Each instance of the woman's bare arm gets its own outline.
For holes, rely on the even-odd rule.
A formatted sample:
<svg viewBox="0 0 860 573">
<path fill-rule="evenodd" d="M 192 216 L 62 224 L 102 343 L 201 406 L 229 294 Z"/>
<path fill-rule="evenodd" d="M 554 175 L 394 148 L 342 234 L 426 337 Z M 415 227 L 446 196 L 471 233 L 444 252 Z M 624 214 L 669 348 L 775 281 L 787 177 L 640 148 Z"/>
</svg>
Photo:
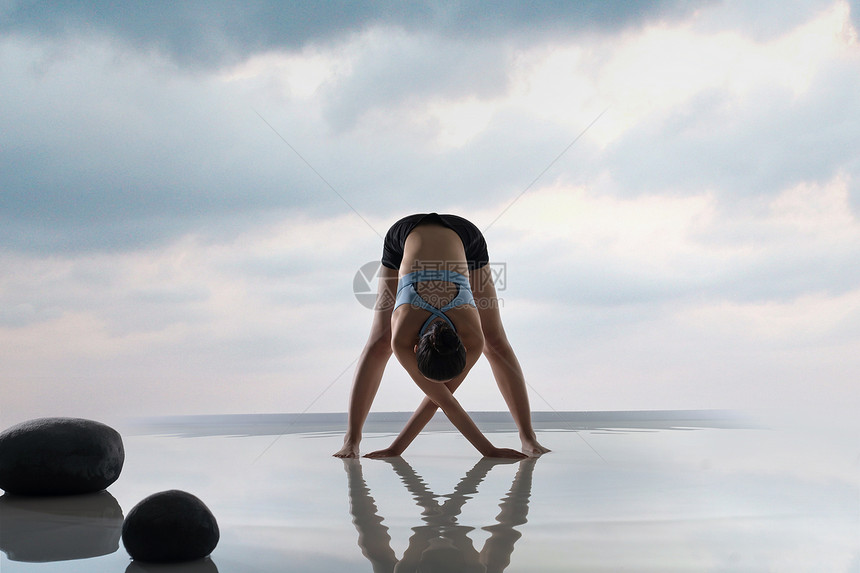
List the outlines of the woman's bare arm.
<svg viewBox="0 0 860 573">
<path fill-rule="evenodd" d="M 461 341 L 466 349 L 466 362 L 463 372 L 453 379 L 443 384 L 453 393 L 465 379 L 469 372 L 480 357 L 483 351 L 484 339 L 477 310 L 470 308 L 462 308 L 455 311 L 462 313 L 458 320 L 460 328 Z M 372 452 L 364 457 L 375 458 L 385 458 L 398 456 L 407 448 L 433 417 L 438 408 L 437 404 L 426 396 L 415 411 L 399 434 L 388 448 Z M 414 362 L 414 358 L 409 359 Z"/>
<path fill-rule="evenodd" d="M 365 457 L 378 459 L 399 456 L 412 442 L 416 438 L 438 410 L 438 405 L 426 396 L 407 422 L 404 427 L 388 448 L 368 453 Z M 453 393 L 463 381 L 471 368 L 469 363 L 461 374 L 454 379 L 443 384 Z"/>
<path fill-rule="evenodd" d="M 358 458 L 363 426 L 379 387 L 387 363 L 391 355 L 391 315 L 399 271 L 382 266 L 378 276 L 378 291 L 370 335 L 356 367 L 348 410 L 348 425 L 342 448 L 333 456 L 344 458 Z"/>
<path fill-rule="evenodd" d="M 438 408 L 437 404 L 426 396 L 407 422 L 399 434 L 388 448 L 369 453 L 364 457 L 373 458 L 388 458 L 398 456 L 407 448 L 433 417 Z M 484 340 L 477 312 L 472 309 L 466 309 L 467 314 L 462 316 L 461 327 L 461 339 L 466 351 L 466 362 L 463 372 L 453 379 L 444 383 L 452 393 L 459 387 L 482 354 Z"/>
<path fill-rule="evenodd" d="M 515 450 L 495 447 L 481 432 L 456 399 L 450 389 L 444 384 L 431 381 L 422 375 L 418 369 L 413 349 L 403 344 L 398 344 L 393 347 L 394 354 L 413 380 L 431 401 L 441 408 L 452 423 L 475 448 L 484 456 L 520 459 L 528 456 Z M 477 357 L 472 360 L 473 365 Z"/>
</svg>

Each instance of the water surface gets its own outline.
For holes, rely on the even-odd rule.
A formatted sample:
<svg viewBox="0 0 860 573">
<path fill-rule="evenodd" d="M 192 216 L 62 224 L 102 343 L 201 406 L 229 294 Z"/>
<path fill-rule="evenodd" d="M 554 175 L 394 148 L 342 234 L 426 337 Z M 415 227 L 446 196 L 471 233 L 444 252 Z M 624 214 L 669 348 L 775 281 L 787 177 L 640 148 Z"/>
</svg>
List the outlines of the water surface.
<svg viewBox="0 0 860 573">
<path fill-rule="evenodd" d="M 860 452 L 855 439 L 760 425 L 724 412 L 536 413 L 539 440 L 554 451 L 538 459 L 500 463 L 483 459 L 442 419 L 437 419 L 400 459 L 391 460 L 338 460 L 330 455 L 341 446 L 343 415 L 206 416 L 135 421 L 123 429 L 127 459 L 121 478 L 102 494 L 72 498 L 27 499 L 0 497 L 0 572 L 26 571 L 194 571 L 219 572 L 445 571 L 568 572 L 573 571 L 860 572 Z M 217 516 L 222 539 L 209 559 L 178 566 L 154 568 L 131 561 L 118 538 L 123 515 L 148 494 L 167 489 L 183 489 L 200 497 Z M 404 414 L 374 414 L 361 447 L 366 452 L 386 446 L 402 424 Z M 519 442 L 507 415 L 484 413 L 475 417 L 496 445 L 516 447 Z"/>
</svg>

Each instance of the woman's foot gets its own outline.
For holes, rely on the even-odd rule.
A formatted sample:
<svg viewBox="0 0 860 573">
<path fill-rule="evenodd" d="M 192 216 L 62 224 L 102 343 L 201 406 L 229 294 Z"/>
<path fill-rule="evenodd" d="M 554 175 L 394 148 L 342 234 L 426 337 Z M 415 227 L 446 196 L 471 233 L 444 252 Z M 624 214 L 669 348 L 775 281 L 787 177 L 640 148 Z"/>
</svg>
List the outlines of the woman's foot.
<svg viewBox="0 0 860 573">
<path fill-rule="evenodd" d="M 537 441 L 536 437 L 529 438 L 521 438 L 522 446 L 522 451 L 530 457 L 538 457 L 543 454 L 551 451 L 550 449 L 543 446 Z"/>
<path fill-rule="evenodd" d="M 402 453 L 392 448 L 386 448 L 386 449 L 375 451 L 365 455 L 364 457 L 372 459 L 387 459 L 397 457 Z"/>
<path fill-rule="evenodd" d="M 343 458 L 359 458 L 359 447 L 358 443 L 345 442 L 343 446 L 338 452 L 333 454 L 334 457 Z"/>
</svg>

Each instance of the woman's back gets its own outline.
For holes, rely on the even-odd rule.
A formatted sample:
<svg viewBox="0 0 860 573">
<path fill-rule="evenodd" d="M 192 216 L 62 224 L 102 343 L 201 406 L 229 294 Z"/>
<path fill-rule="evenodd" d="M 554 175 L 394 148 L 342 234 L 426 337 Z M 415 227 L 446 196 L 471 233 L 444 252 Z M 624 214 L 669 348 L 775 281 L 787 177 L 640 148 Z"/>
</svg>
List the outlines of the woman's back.
<svg viewBox="0 0 860 573">
<path fill-rule="evenodd" d="M 427 269 L 436 270 L 447 270 L 457 272 L 468 278 L 469 274 L 465 251 L 460 237 L 454 230 L 435 223 L 424 223 L 414 228 L 407 238 L 404 245 L 404 254 L 399 273 L 401 277 L 414 271 Z"/>
</svg>

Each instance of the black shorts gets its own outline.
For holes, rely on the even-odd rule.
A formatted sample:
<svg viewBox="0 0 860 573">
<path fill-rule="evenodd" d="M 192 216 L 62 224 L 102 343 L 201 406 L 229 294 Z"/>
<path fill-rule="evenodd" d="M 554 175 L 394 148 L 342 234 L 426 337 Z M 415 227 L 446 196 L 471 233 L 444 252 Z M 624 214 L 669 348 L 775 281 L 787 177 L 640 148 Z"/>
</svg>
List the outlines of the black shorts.
<svg viewBox="0 0 860 573">
<path fill-rule="evenodd" d="M 489 260 L 486 242 L 480 230 L 469 221 L 456 215 L 431 213 L 411 215 L 398 220 L 390 229 L 385 236 L 381 263 L 385 266 L 392 269 L 399 269 L 403 258 L 405 241 L 414 228 L 421 223 L 431 222 L 440 224 L 453 230 L 459 235 L 463 244 L 469 270 L 479 269 L 488 264 Z"/>
</svg>

